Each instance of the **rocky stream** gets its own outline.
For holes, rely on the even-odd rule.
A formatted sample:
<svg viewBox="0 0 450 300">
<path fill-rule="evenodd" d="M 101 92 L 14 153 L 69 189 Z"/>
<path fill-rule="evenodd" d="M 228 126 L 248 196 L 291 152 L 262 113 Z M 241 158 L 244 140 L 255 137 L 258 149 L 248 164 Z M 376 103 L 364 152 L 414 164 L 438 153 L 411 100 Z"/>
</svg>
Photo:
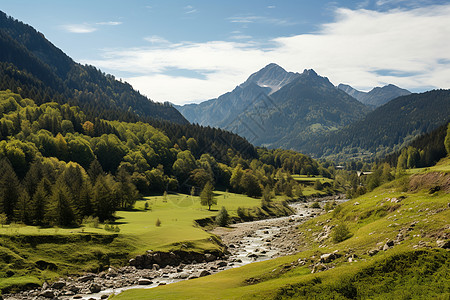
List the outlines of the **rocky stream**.
<svg viewBox="0 0 450 300">
<path fill-rule="evenodd" d="M 181 251 L 168 253 L 148 251 L 147 253 L 130 260 L 129 266 L 117 268 L 111 267 L 107 270 L 97 274 L 89 273 L 76 277 L 68 277 L 49 284 L 45 283 L 41 288 L 22 292 L 17 294 L 4 295 L 2 299 L 13 300 L 34 299 L 38 300 L 49 299 L 106 299 L 112 294 L 116 294 L 128 289 L 145 288 L 151 288 L 184 280 L 191 280 L 196 278 L 210 275 L 227 269 L 239 267 L 251 263 L 291 254 L 296 253 L 302 233 L 296 228 L 299 224 L 322 213 L 322 209 L 310 208 L 310 203 L 294 203 L 290 205 L 296 213 L 291 216 L 234 224 L 227 228 L 217 227 L 211 233 L 219 236 L 227 247 L 229 254 L 223 255 L 189 253 Z M 320 200 L 335 200 L 335 198 L 328 197 Z"/>
</svg>

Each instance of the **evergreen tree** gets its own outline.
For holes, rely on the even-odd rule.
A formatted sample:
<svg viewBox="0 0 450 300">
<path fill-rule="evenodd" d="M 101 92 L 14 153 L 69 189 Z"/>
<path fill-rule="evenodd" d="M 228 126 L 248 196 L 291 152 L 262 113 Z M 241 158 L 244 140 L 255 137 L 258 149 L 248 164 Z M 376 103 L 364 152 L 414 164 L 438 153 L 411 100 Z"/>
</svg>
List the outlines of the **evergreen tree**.
<svg viewBox="0 0 450 300">
<path fill-rule="evenodd" d="M 55 184 L 52 189 L 52 193 L 50 197 L 48 202 L 45 216 L 49 223 L 53 225 L 66 226 L 72 226 L 77 224 L 78 218 L 78 214 L 77 212 L 68 188 L 63 180 L 58 180 Z"/>
<path fill-rule="evenodd" d="M 20 195 L 21 195 L 23 187 L 21 185 L 12 167 L 7 158 L 3 158 L 0 162 L 0 213 L 5 213 L 10 221 L 14 214 L 14 210 Z"/>
<path fill-rule="evenodd" d="M 211 210 L 211 206 L 217 204 L 217 200 L 214 196 L 213 189 L 213 184 L 212 186 L 211 182 L 207 182 L 204 187 L 200 194 L 201 204 L 203 206 L 208 206 L 208 210 Z"/>
<path fill-rule="evenodd" d="M 131 175 L 123 168 L 119 168 L 119 171 L 117 172 L 116 179 L 117 182 L 115 186 L 115 191 L 121 208 L 128 208 L 126 209 L 132 208 L 138 198 L 138 192 L 135 186 L 131 180 Z"/>
<path fill-rule="evenodd" d="M 116 210 L 118 206 L 115 197 L 113 189 L 114 184 L 112 179 L 107 176 L 98 176 L 95 184 L 93 188 L 93 203 L 95 214 L 101 222 L 112 218 L 112 215 Z"/>
<path fill-rule="evenodd" d="M 34 194 L 31 201 L 30 209 L 31 217 L 33 224 L 40 225 L 44 225 L 45 210 L 47 206 L 47 200 L 49 195 L 48 191 L 48 187 L 49 183 L 47 179 L 43 178 L 38 185 Z"/>
<path fill-rule="evenodd" d="M 229 216 L 228 212 L 224 206 L 223 205 L 217 216 L 216 217 L 215 221 L 218 226 L 225 227 L 228 225 L 229 221 Z"/>
<path fill-rule="evenodd" d="M 25 189 L 22 189 L 18 198 L 14 212 L 14 216 L 15 220 L 24 224 L 31 224 L 32 214 L 31 216 L 30 203 L 30 198 L 28 194 Z"/>
<path fill-rule="evenodd" d="M 101 165 L 97 159 L 96 159 L 91 162 L 91 163 L 88 170 L 88 173 L 92 183 L 94 184 L 97 180 L 97 177 L 101 175 L 104 175 L 104 172 Z"/>
</svg>

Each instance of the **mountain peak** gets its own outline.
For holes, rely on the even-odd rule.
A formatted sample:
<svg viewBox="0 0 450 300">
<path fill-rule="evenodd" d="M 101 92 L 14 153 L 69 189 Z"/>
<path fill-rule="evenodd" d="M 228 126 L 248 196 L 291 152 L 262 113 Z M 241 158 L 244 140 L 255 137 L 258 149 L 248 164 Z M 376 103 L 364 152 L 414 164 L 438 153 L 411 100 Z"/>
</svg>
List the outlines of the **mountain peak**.
<svg viewBox="0 0 450 300">
<path fill-rule="evenodd" d="M 241 86 L 243 88 L 247 87 L 250 83 L 254 83 L 262 87 L 266 87 L 270 88 L 270 94 L 271 94 L 277 91 L 282 87 L 289 83 L 299 76 L 301 74 L 291 72 L 287 72 L 284 68 L 275 63 L 270 63 L 260 70 L 250 76 Z"/>
<path fill-rule="evenodd" d="M 343 84 L 339 84 L 338 88 L 365 104 L 377 107 L 382 105 L 397 97 L 411 94 L 411 92 L 405 89 L 399 88 L 398 86 L 391 84 L 386 85 L 382 87 L 376 87 L 368 92 L 362 92 L 355 89 L 348 85 Z"/>
<path fill-rule="evenodd" d="M 318 74 L 312 69 L 305 69 L 302 74 L 309 76 L 318 76 Z"/>
</svg>

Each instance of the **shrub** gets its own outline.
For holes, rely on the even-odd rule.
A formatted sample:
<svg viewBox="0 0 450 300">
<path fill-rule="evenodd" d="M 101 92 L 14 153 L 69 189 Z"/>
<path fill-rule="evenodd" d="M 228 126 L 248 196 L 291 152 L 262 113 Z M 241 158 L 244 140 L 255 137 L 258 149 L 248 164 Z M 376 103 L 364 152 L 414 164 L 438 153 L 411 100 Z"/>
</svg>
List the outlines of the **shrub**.
<svg viewBox="0 0 450 300">
<path fill-rule="evenodd" d="M 352 235 L 347 226 L 343 223 L 341 223 L 334 227 L 331 234 L 332 239 L 334 243 L 338 243 L 343 241 L 351 237 Z"/>
<path fill-rule="evenodd" d="M 245 219 L 246 215 L 245 213 L 245 209 L 241 207 L 238 207 L 237 209 L 237 213 L 239 217 L 239 218 L 244 219 Z"/>
<path fill-rule="evenodd" d="M 319 208 L 320 209 L 321 208 L 319 203 L 317 201 L 315 202 L 311 205 L 311 208 L 317 208 L 315 209 Z"/>
<path fill-rule="evenodd" d="M 99 219 L 98 217 L 88 216 L 89 217 L 84 217 L 82 224 L 83 224 L 87 227 L 98 228 L 99 226 Z"/>
<path fill-rule="evenodd" d="M 217 225 L 222 227 L 226 227 L 228 225 L 229 221 L 229 215 L 225 207 L 223 205 L 222 207 L 215 219 Z"/>
</svg>

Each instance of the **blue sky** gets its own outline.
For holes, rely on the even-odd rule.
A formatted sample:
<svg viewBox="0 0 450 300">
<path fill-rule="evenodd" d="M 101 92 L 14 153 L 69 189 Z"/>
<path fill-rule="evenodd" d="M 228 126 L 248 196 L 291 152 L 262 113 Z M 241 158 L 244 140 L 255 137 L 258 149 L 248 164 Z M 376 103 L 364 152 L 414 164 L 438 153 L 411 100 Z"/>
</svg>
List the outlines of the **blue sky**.
<svg viewBox="0 0 450 300">
<path fill-rule="evenodd" d="M 422 91 L 434 88 L 450 88 L 450 1 L 414 0 L 322 1 L 282 0 L 264 1 L 154 1 L 134 0 L 120 1 L 108 0 L 73 1 L 39 0 L 0 0 L 0 10 L 34 27 L 76 61 L 91 64 L 127 81 L 155 101 L 169 101 L 179 104 L 200 101 L 216 97 L 240 84 L 252 73 L 272 62 L 277 63 L 289 71 L 301 72 L 306 68 L 314 68 L 321 76 L 326 76 L 336 85 L 342 82 L 363 90 L 390 83 L 415 91 Z"/>
</svg>

